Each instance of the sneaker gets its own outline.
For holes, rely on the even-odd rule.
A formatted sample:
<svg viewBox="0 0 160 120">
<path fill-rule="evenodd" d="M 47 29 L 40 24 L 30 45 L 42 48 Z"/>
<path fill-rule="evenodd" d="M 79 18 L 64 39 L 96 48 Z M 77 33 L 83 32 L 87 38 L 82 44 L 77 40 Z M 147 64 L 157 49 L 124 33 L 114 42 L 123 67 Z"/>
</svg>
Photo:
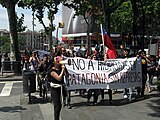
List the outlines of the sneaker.
<svg viewBox="0 0 160 120">
<path fill-rule="evenodd" d="M 97 102 L 93 102 L 93 105 L 97 105 Z"/>
<path fill-rule="evenodd" d="M 69 109 L 71 109 L 73 108 L 69 105 L 67 105 L 68 110 Z"/>
<path fill-rule="evenodd" d="M 129 97 L 126 95 L 124 95 L 125 100 L 127 98 Z"/>
<path fill-rule="evenodd" d="M 113 102 L 112 100 L 109 100 L 109 103 L 110 105 L 114 103 Z"/>
</svg>

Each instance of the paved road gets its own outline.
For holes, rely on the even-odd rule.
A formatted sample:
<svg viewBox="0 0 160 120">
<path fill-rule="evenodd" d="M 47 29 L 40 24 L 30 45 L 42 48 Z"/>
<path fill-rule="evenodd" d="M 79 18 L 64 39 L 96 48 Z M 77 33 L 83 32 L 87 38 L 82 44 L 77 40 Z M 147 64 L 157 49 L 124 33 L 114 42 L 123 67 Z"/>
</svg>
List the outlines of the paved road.
<svg viewBox="0 0 160 120">
<path fill-rule="evenodd" d="M 72 99 L 71 106 L 72 104 L 72 109 L 63 108 L 61 116 L 62 120 L 159 120 L 160 118 L 160 94 L 156 91 L 151 92 L 153 93 L 146 93 L 146 95 L 144 99 L 138 99 L 137 101 L 131 102 L 125 101 L 122 97 L 122 93 L 120 92 L 113 95 L 113 99 L 114 101 L 112 105 L 108 105 L 108 96 L 109 95 L 105 94 L 105 100 L 103 103 L 99 102 L 99 104 L 95 106 L 88 106 L 86 102 L 86 98 L 81 97 L 76 94 L 73 91 L 72 95 Z M 27 95 L 22 93 L 22 85 L 23 85 L 22 81 L 18 81 L 14 80 L 16 81 L 0 81 L 0 120 L 53 120 L 53 108 L 51 103 L 46 102 L 46 101 L 35 94 L 31 95 L 38 97 L 33 100 L 33 104 L 28 104 L 28 97 Z"/>
</svg>

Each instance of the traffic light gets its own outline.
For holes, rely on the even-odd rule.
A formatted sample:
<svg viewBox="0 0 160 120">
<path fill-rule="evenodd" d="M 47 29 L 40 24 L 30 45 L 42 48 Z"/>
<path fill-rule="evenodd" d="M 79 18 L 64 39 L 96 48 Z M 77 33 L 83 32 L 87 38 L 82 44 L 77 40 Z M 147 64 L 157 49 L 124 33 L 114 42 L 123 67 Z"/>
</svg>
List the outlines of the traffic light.
<svg viewBox="0 0 160 120">
<path fill-rule="evenodd" d="M 64 28 L 65 25 L 63 21 L 62 24 L 60 21 L 59 24 L 59 28 Z"/>
</svg>

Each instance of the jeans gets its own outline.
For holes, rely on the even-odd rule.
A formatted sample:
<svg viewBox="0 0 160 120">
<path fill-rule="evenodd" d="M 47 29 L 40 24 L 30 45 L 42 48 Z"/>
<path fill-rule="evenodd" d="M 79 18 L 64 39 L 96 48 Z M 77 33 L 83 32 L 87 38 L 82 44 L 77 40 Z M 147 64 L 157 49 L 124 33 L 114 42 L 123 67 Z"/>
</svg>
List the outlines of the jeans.
<svg viewBox="0 0 160 120">
<path fill-rule="evenodd" d="M 58 88 L 53 88 L 52 86 L 51 91 L 51 95 L 54 108 L 54 120 L 60 120 L 60 114 L 62 106 L 61 101 L 61 88 L 60 87 Z"/>
<path fill-rule="evenodd" d="M 93 94 L 93 102 L 96 103 L 97 103 L 98 99 L 99 91 L 99 89 L 89 89 L 88 91 L 88 95 L 87 96 L 88 102 L 89 102 L 92 96 L 92 92 Z"/>
</svg>

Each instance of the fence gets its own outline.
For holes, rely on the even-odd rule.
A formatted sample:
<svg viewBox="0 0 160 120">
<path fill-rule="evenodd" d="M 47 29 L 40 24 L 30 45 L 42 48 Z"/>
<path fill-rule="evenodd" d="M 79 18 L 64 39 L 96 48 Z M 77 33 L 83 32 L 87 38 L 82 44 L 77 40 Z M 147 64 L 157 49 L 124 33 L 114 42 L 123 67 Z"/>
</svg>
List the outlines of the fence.
<svg viewBox="0 0 160 120">
<path fill-rule="evenodd" d="M 19 61 L 3 61 L 2 64 L 2 75 L 3 77 L 3 73 L 21 73 L 21 62 Z"/>
</svg>

